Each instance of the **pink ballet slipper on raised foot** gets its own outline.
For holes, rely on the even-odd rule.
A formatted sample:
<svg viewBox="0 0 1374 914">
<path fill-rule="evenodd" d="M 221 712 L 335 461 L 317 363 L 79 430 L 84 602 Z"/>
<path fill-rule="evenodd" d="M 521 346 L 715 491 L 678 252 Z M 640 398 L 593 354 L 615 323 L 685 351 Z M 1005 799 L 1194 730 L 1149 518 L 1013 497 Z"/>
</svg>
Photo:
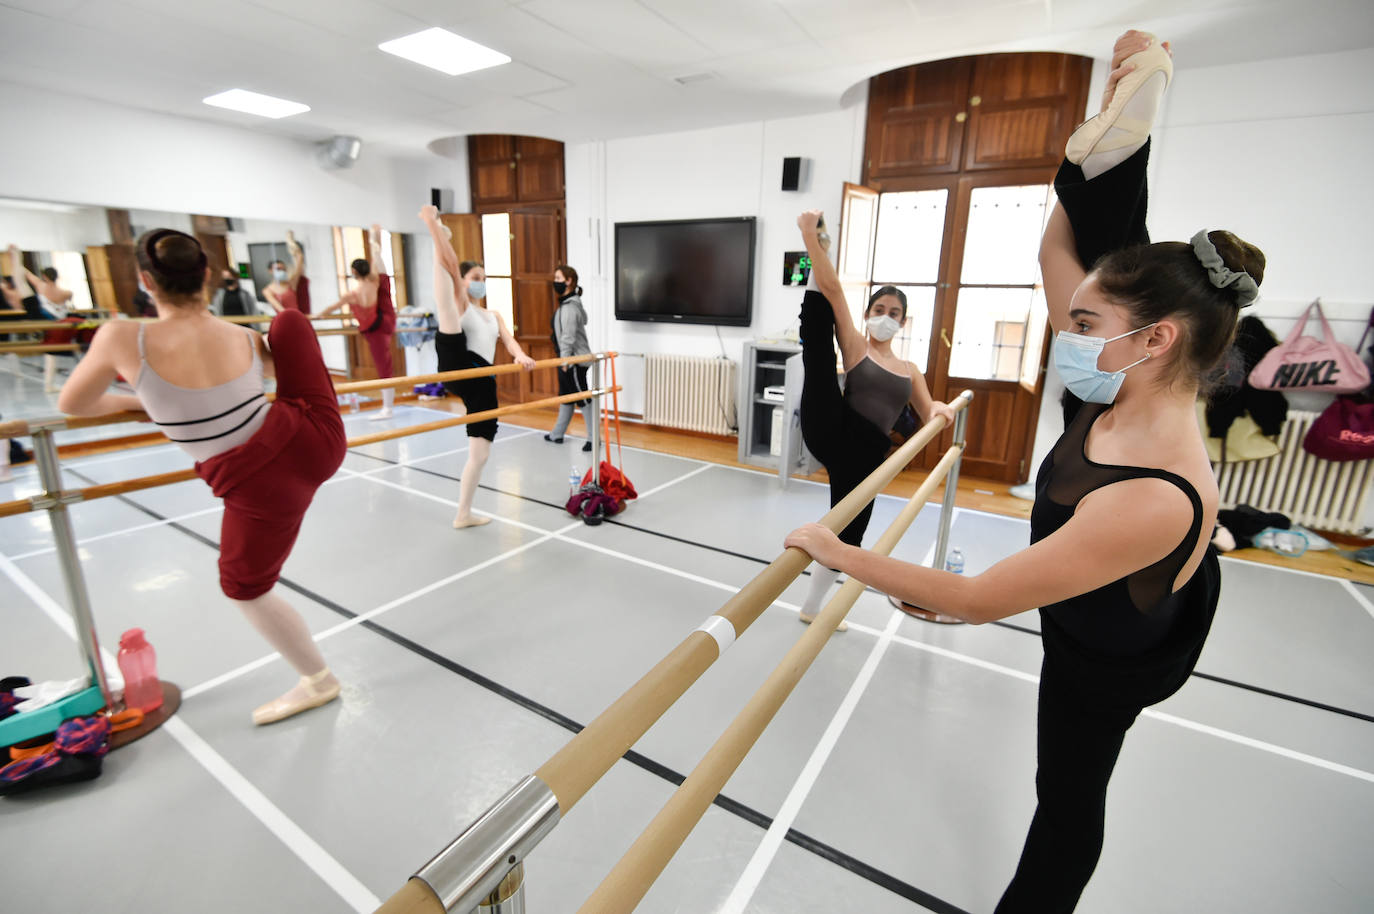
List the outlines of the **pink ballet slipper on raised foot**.
<svg viewBox="0 0 1374 914">
<path fill-rule="evenodd" d="M 257 725 L 270 724 L 323 705 L 337 698 L 341 691 L 341 686 L 327 666 L 315 674 L 301 678 L 299 684 L 282 696 L 253 710 L 253 722 Z"/>
<path fill-rule="evenodd" d="M 1172 58 L 1167 49 L 1151 34 L 1149 47 L 1126 58 L 1122 63 L 1134 68 L 1117 83 L 1107 110 L 1090 118 L 1077 128 L 1066 145 L 1065 156 L 1070 163 L 1080 165 L 1093 153 L 1109 153 L 1129 147 L 1138 148 L 1148 138 L 1153 126 L 1153 114 L 1147 118 L 1125 116 L 1125 112 L 1138 91 L 1157 74 L 1164 74 L 1164 86 L 1159 89 L 1160 96 L 1172 80 Z"/>
</svg>

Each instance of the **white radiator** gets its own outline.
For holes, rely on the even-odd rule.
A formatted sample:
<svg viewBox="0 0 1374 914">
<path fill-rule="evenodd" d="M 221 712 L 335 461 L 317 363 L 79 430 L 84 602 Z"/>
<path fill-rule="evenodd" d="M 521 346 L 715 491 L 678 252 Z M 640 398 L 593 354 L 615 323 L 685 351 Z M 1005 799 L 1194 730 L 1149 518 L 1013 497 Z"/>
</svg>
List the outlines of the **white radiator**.
<svg viewBox="0 0 1374 914">
<path fill-rule="evenodd" d="M 1363 527 L 1363 511 L 1374 477 L 1374 460 L 1334 462 L 1315 457 L 1302 449 L 1303 438 L 1319 414 L 1291 410 L 1278 438 L 1280 453 L 1272 458 L 1217 465 L 1221 506 L 1227 509 L 1244 503 L 1260 510 L 1283 513 L 1302 526 L 1341 533 L 1358 533 Z"/>
<path fill-rule="evenodd" d="M 651 424 L 722 435 L 729 435 L 735 427 L 735 406 L 736 366 L 734 362 L 721 356 L 717 358 L 646 354 L 645 359 L 645 391 L 644 422 Z"/>
</svg>

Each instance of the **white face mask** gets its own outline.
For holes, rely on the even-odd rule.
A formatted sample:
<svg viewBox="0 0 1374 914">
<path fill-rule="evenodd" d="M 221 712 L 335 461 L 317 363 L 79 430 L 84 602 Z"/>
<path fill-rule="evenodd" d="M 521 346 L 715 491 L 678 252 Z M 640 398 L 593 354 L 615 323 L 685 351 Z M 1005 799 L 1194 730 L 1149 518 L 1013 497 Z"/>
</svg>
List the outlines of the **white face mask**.
<svg viewBox="0 0 1374 914">
<path fill-rule="evenodd" d="M 282 269 L 275 269 L 272 274 L 275 280 L 279 282 L 285 282 L 288 278 L 288 274 L 286 270 Z"/>
<path fill-rule="evenodd" d="M 887 341 L 894 337 L 900 329 L 901 324 L 889 315 L 876 315 L 867 319 L 867 327 L 869 335 L 877 341 Z"/>
<path fill-rule="evenodd" d="M 484 281 L 480 280 L 473 280 L 468 283 L 467 292 L 469 297 L 474 300 L 479 300 L 485 297 L 486 291 L 486 286 Z"/>
</svg>

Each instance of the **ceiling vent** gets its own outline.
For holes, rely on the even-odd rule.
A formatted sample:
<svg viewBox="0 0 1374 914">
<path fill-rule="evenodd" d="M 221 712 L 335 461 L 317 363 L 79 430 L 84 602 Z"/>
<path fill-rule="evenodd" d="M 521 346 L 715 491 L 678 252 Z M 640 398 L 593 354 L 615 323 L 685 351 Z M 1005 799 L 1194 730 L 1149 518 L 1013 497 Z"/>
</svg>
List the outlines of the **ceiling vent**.
<svg viewBox="0 0 1374 914">
<path fill-rule="evenodd" d="M 336 170 L 350 168 L 358 159 L 362 145 L 361 139 L 357 137 L 339 135 L 316 145 L 316 161 L 325 170 Z"/>
<path fill-rule="evenodd" d="M 673 77 L 674 81 L 682 85 L 690 85 L 716 79 L 715 74 L 710 72 L 696 72 Z"/>
</svg>

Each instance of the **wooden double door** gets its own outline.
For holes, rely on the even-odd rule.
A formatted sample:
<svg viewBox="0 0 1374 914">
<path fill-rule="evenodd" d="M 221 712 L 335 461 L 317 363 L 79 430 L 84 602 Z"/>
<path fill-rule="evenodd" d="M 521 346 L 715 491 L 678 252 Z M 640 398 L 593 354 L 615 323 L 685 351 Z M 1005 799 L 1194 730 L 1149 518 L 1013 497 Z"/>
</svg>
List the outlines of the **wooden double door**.
<svg viewBox="0 0 1374 914">
<path fill-rule="evenodd" d="M 530 357 L 538 361 L 558 356 L 552 338 L 552 318 L 558 302 L 553 289 L 553 272 L 566 256 L 563 204 L 546 204 L 478 214 L 443 214 L 440 219 L 452 232 L 451 243 L 460 260 L 482 262 L 487 275 L 487 306 L 503 314 L 516 340 Z M 558 395 L 556 373 L 548 368 L 533 371 L 505 374 L 497 376 L 498 393 L 502 403 L 524 402 Z M 514 361 L 503 345 L 497 342 L 495 362 L 500 365 Z"/>
<path fill-rule="evenodd" d="M 1074 55 L 1028 53 L 985 55 L 923 64 L 874 77 L 870 84 L 863 185 L 846 185 L 841 216 L 840 273 L 856 311 L 874 288 L 894 284 L 909 296 L 909 320 L 898 349 L 924 370 L 933 398 L 947 402 L 967 388 L 975 394 L 968 415 L 964 473 L 1005 483 L 1025 480 L 1034 468 L 1029 466 L 1049 345 L 1046 312 L 1037 261 L 1039 237 L 1053 201 L 1052 184 L 1066 140 L 1084 112 L 1091 61 Z M 939 449 L 928 449 L 917 465 L 930 468 L 953 436 L 946 431 Z"/>
</svg>

